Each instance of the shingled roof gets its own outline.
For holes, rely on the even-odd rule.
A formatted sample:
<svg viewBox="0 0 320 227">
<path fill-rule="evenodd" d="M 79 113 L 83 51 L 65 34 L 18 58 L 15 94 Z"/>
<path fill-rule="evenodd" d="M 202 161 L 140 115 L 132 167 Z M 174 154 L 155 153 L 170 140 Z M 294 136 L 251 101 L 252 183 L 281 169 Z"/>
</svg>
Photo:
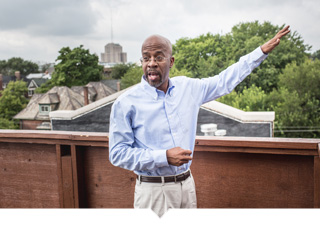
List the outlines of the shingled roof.
<svg viewBox="0 0 320 227">
<path fill-rule="evenodd" d="M 62 110 L 68 110 L 70 111 L 78 109 L 84 106 L 84 94 L 82 86 L 72 87 L 71 89 L 65 86 L 55 86 L 46 93 L 44 94 L 34 94 L 34 95 L 29 102 L 26 108 L 24 109 L 15 116 L 14 119 L 31 120 L 49 120 L 49 115 L 44 115 L 39 113 L 39 105 L 50 105 L 51 111 Z M 100 82 L 92 82 L 86 85 L 89 87 L 89 96 L 92 95 L 91 102 L 94 102 L 116 92 L 107 86 Z"/>
<path fill-rule="evenodd" d="M 38 118 L 39 108 L 39 100 L 46 94 L 34 94 L 30 100 L 26 108 L 25 108 L 16 115 L 15 114 L 14 119 L 18 119 L 25 120 L 25 119 L 34 120 Z"/>
<path fill-rule="evenodd" d="M 73 91 L 69 88 L 65 86 L 59 87 L 56 86 L 51 89 L 45 94 L 34 94 L 28 104 L 26 108 L 25 108 L 20 112 L 14 116 L 14 119 L 37 120 L 49 120 L 49 115 L 43 115 L 39 114 L 39 104 L 47 104 L 52 106 L 52 110 L 76 110 L 84 105 L 84 97 L 79 94 Z"/>
</svg>

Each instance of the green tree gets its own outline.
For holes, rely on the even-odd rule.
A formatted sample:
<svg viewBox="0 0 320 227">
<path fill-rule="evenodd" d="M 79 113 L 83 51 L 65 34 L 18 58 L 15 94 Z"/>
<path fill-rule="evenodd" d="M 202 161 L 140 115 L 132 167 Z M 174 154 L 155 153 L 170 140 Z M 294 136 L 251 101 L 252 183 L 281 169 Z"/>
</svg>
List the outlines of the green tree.
<svg viewBox="0 0 320 227">
<path fill-rule="evenodd" d="M 275 90 L 269 94 L 266 101 L 269 105 L 271 110 L 275 111 L 275 136 L 280 137 L 289 137 L 306 138 L 310 138 L 319 137 L 320 133 L 319 128 L 319 100 L 312 99 L 305 101 L 304 97 L 301 98 L 295 90 L 291 92 L 286 88 L 282 87 L 278 90 Z"/>
<path fill-rule="evenodd" d="M 262 89 L 257 87 L 254 85 L 248 89 L 244 89 L 239 95 L 236 91 L 233 91 L 229 94 L 217 99 L 217 101 L 221 102 L 239 109 L 246 111 L 263 111 L 267 109 L 266 103 L 265 100 L 267 96 L 267 95 Z"/>
<path fill-rule="evenodd" d="M 111 77 L 114 79 L 121 79 L 130 68 L 134 67 L 134 65 L 129 63 L 130 64 L 118 64 L 113 67 L 111 73 Z"/>
<path fill-rule="evenodd" d="M 6 119 L 4 118 L 0 118 L 0 129 L 18 129 L 19 127 L 19 126 L 15 121 Z"/>
<path fill-rule="evenodd" d="M 299 65 L 294 62 L 286 67 L 283 72 L 279 77 L 279 83 L 280 89 L 273 91 L 268 98 L 269 105 L 276 113 L 277 120 L 275 125 L 281 136 L 292 137 L 320 137 L 320 89 L 319 91 L 320 83 L 320 60 L 317 59 L 313 61 L 307 58 L 304 63 Z"/>
<path fill-rule="evenodd" d="M 201 78 L 215 75 L 221 71 L 233 62 L 228 56 L 228 52 L 231 45 L 227 44 L 231 42 L 230 35 L 222 36 L 218 35 L 214 35 L 207 33 L 206 35 L 202 35 L 196 38 L 191 39 L 189 38 L 182 38 L 176 41 L 176 43 L 173 47 L 173 54 L 175 57 L 175 64 L 177 69 L 180 70 L 184 69 L 191 73 L 193 77 L 197 78 Z"/>
<path fill-rule="evenodd" d="M 35 89 L 35 93 L 45 93 L 55 86 L 52 81 L 53 80 L 49 80 L 45 82 L 46 83 L 41 84 L 41 86 Z"/>
<path fill-rule="evenodd" d="M 320 100 L 320 60 L 317 59 L 313 61 L 309 59 L 305 59 L 307 60 L 302 64 L 297 64 L 295 61 L 291 64 L 287 65 L 282 74 L 279 75 L 279 86 L 287 88 L 291 92 L 296 91 L 301 98 L 305 96 L 306 99 L 316 98 L 316 99 Z"/>
<path fill-rule="evenodd" d="M 25 95 L 27 92 L 27 87 L 26 82 L 20 81 L 14 81 L 16 82 L 11 81 L 6 88 L 2 91 L 1 92 L 2 96 L 0 98 L 0 118 L 3 118 L 8 120 L 12 120 L 13 115 L 14 116 L 27 106 L 28 101 Z"/>
<path fill-rule="evenodd" d="M 238 93 L 234 91 L 229 94 L 218 99 L 221 102 L 246 111 L 275 111 L 275 136 L 280 137 L 314 138 L 320 138 L 320 93 L 319 89 L 320 85 L 320 60 L 316 60 L 306 59 L 306 61 L 299 65 L 294 62 L 286 66 L 282 74 L 279 75 L 279 88 L 269 93 L 265 93 L 262 89 L 255 86 L 255 85 Z"/>
<path fill-rule="evenodd" d="M 53 64 L 49 63 L 46 63 L 42 65 L 41 65 L 40 69 L 41 67 L 40 71 L 41 73 L 45 73 L 51 66 Z"/>
<path fill-rule="evenodd" d="M 121 82 L 121 88 L 124 89 L 136 84 L 140 82 L 143 74 L 143 71 L 141 67 L 136 65 L 132 67 L 125 73 L 126 74 L 122 77 Z"/>
<path fill-rule="evenodd" d="M 238 61 L 241 56 L 247 54 L 273 37 L 282 27 L 272 25 L 269 21 L 261 24 L 257 22 L 241 23 L 233 27 L 231 32 L 225 35 L 213 35 L 209 33 L 192 39 L 188 38 L 180 38 L 173 47 L 173 53 L 175 57 L 175 63 L 178 70 L 185 69 L 191 73 L 193 77 L 200 78 L 213 76 L 219 73 L 232 64 Z M 294 61 L 298 64 L 302 63 L 308 55 L 306 51 L 310 50 L 310 46 L 306 45 L 300 35 L 296 32 L 292 32 L 281 40 L 280 44 L 257 69 L 256 69 L 241 83 L 236 87 L 236 91 L 242 92 L 246 86 L 248 88 L 254 84 L 259 87 L 267 93 L 278 87 L 278 76 L 282 71 L 286 65 Z"/>
<path fill-rule="evenodd" d="M 320 50 L 318 50 L 312 54 L 311 57 L 313 60 L 316 59 L 320 60 Z"/>
<path fill-rule="evenodd" d="M 23 59 L 18 57 L 14 57 L 9 59 L 8 60 L 8 61 L 5 60 L 1 60 L 0 63 L 0 73 L 4 75 L 14 75 L 16 71 L 21 71 L 19 72 L 23 75 L 27 75 L 31 73 L 35 73 L 39 72 L 39 67 L 37 64 L 30 61 L 23 60 Z"/>
<path fill-rule="evenodd" d="M 176 66 L 175 67 L 175 63 L 171 69 L 169 74 L 170 78 L 177 76 L 185 76 L 190 77 L 193 75 L 185 69 L 178 70 Z"/>
<path fill-rule="evenodd" d="M 305 44 L 301 36 L 295 31 L 290 33 L 282 39 L 280 45 L 269 54 L 268 58 L 245 79 L 236 89 L 237 91 L 241 91 L 246 87 L 251 87 L 254 83 L 257 87 L 261 87 L 266 93 L 271 92 L 274 88 L 278 88 L 278 76 L 282 71 L 286 65 L 294 61 L 298 64 L 302 64 L 308 55 L 306 51 L 310 50 L 310 46 Z M 284 26 L 274 26 L 269 21 L 259 25 L 258 21 L 248 23 L 241 23 L 233 27 L 231 34 L 233 38 L 234 52 L 235 60 L 248 53 L 257 47 L 268 41 L 270 39 Z"/>
<path fill-rule="evenodd" d="M 90 54 L 89 50 L 83 49 L 82 45 L 71 50 L 68 46 L 63 48 L 59 51 L 60 54 L 57 59 L 58 64 L 56 64 L 55 69 L 52 75 L 52 79 L 48 82 L 44 84 L 38 89 L 36 91 L 37 93 L 42 92 L 46 92 L 54 86 L 69 86 L 67 87 L 76 86 L 81 86 L 93 81 L 97 81 L 101 80 L 102 76 L 103 66 L 98 64 L 99 60 L 98 56 L 94 54 Z"/>
</svg>

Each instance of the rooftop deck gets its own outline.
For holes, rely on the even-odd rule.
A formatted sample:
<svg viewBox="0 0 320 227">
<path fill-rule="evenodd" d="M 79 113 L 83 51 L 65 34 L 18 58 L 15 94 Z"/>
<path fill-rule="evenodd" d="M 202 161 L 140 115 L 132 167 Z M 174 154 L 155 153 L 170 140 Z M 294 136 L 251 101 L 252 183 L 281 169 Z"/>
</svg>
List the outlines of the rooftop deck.
<svg viewBox="0 0 320 227">
<path fill-rule="evenodd" d="M 113 166 L 108 160 L 108 133 L 67 132 L 58 131 L 0 130 L 0 208 L 79 208 L 102 208 L 133 208 L 135 173 Z M 196 184 L 198 203 L 198 208 L 320 208 L 320 139 L 247 138 L 241 137 L 197 137 L 194 158 L 191 168 Z"/>
</svg>

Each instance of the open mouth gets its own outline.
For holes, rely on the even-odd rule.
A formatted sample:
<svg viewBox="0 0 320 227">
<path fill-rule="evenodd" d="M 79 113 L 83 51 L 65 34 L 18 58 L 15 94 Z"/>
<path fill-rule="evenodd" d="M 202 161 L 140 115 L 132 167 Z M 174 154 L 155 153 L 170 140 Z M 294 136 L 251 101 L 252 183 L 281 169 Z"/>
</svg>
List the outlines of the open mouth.
<svg viewBox="0 0 320 227">
<path fill-rule="evenodd" d="M 150 72 L 148 72 L 148 77 L 150 80 L 154 80 L 158 78 L 159 78 L 159 76 L 158 72 L 152 71 Z"/>
</svg>

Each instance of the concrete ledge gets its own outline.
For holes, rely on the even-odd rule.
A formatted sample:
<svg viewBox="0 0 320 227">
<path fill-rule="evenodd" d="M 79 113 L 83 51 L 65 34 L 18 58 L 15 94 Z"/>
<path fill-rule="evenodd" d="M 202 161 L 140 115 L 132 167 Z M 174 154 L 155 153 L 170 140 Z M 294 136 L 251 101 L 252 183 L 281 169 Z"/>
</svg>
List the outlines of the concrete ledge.
<svg viewBox="0 0 320 227">
<path fill-rule="evenodd" d="M 275 112 L 272 111 L 268 112 L 254 111 L 256 112 L 246 112 L 238 109 L 216 101 L 212 101 L 202 105 L 201 108 L 211 111 L 224 116 L 243 122 L 273 122 L 275 118 Z"/>
</svg>

